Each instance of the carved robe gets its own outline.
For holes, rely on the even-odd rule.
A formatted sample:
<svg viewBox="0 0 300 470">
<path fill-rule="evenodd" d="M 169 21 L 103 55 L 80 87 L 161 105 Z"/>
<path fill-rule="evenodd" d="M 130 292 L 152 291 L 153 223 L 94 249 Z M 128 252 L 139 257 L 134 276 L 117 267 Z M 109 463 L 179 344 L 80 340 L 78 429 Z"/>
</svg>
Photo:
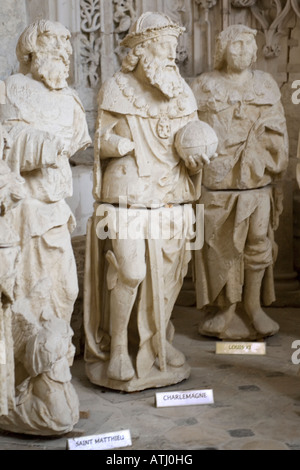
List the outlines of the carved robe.
<svg viewBox="0 0 300 470">
<path fill-rule="evenodd" d="M 125 196 L 128 206 L 135 204 L 145 209 L 156 205 L 163 215 L 169 211 L 175 215 L 172 237 L 163 241 L 155 240 L 155 249 L 151 240 L 145 239 L 147 271 L 146 277 L 141 283 L 130 321 L 129 346 L 130 350 L 134 349 L 136 357 L 136 379 L 147 377 L 157 357 L 152 341 L 160 328 L 154 318 L 154 301 L 157 289 L 162 290 L 165 316 L 163 329 L 166 329 L 166 338 L 172 342 L 174 330 L 170 320 L 173 307 L 182 285 L 191 256 L 190 251 L 186 249 L 185 243 L 191 236 L 192 221 L 189 215 L 185 220 L 184 211 L 184 204 L 193 202 L 200 194 L 201 175 L 190 177 L 188 171 L 175 150 L 174 139 L 176 132 L 190 121 L 198 119 L 195 100 L 189 87 L 185 84 L 184 93 L 176 99 L 171 100 L 163 99 L 161 93 L 150 85 L 146 92 L 131 74 L 117 73 L 114 77 L 106 82 L 100 92 L 99 99 L 99 117 L 97 133 L 100 145 L 96 146 L 94 180 L 95 213 L 89 224 L 87 238 L 85 286 L 85 321 L 86 343 L 85 357 L 87 364 L 88 375 L 93 382 L 101 383 L 100 373 L 96 370 L 96 363 L 109 360 L 110 339 L 109 314 L 109 291 L 107 287 L 107 275 L 108 265 L 105 261 L 105 254 L 112 249 L 111 240 L 99 240 L 96 234 L 97 224 L 100 219 L 96 214 L 97 210 L 102 203 L 120 204 L 119 196 Z M 118 134 L 135 142 L 135 151 L 128 155 L 120 158 L 110 158 L 100 161 L 100 147 L 107 132 Z M 157 265 L 150 267 L 153 260 L 153 251 L 157 250 Z M 152 275 L 156 268 L 160 281 L 158 286 Z M 179 234 L 183 226 L 185 231 L 185 237 Z"/>
<path fill-rule="evenodd" d="M 100 91 L 99 100 L 99 123 L 98 132 L 100 139 L 108 130 L 113 131 L 120 119 L 125 119 L 122 130 L 124 138 L 128 135 L 135 143 L 135 150 L 133 155 L 129 155 L 120 159 L 116 158 L 101 162 L 102 170 L 100 168 L 100 162 L 96 155 L 94 195 L 97 201 L 119 204 L 119 196 L 126 196 L 130 205 L 138 203 L 150 208 L 154 203 L 160 206 L 170 203 L 179 204 L 193 202 L 200 193 L 199 181 L 192 180 L 184 163 L 176 152 L 174 145 L 174 138 L 177 131 L 186 125 L 189 121 L 197 119 L 197 109 L 194 97 L 186 82 L 184 91 L 179 97 L 171 100 L 162 99 L 162 94 L 152 86 L 146 93 L 144 89 L 132 75 L 119 72 L 110 80 L 105 83 Z"/>
</svg>

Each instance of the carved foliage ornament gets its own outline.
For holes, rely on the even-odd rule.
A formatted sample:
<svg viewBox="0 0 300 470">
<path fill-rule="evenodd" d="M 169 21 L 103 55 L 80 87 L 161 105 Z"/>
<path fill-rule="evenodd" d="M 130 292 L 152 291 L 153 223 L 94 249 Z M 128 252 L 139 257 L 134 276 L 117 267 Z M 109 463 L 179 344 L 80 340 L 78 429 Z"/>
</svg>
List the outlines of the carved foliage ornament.
<svg viewBox="0 0 300 470">
<path fill-rule="evenodd" d="M 293 11 L 300 19 L 300 9 L 299 0 L 272 0 L 268 2 L 264 2 L 261 0 L 231 0 L 232 6 L 236 8 L 249 8 L 255 18 L 262 28 L 265 36 L 266 44 L 264 47 L 264 54 L 267 59 L 280 56 L 281 48 L 278 41 L 279 36 L 283 34 L 283 23 L 290 11 Z"/>
<path fill-rule="evenodd" d="M 185 28 L 185 32 L 179 36 L 178 40 L 178 44 L 176 62 L 180 69 L 184 66 L 188 66 L 189 56 L 189 36 L 193 30 L 192 19 L 192 8 L 190 3 L 185 0 L 165 0 L 164 6 L 164 10 L 166 14 L 170 17 L 173 22 L 176 23 Z"/>
<path fill-rule="evenodd" d="M 299 2 L 300 4 L 299 0 L 291 0 L 291 4 L 292 8 L 296 15 L 300 18 L 300 7 Z"/>
<path fill-rule="evenodd" d="M 100 33 L 101 25 L 100 0 L 80 0 L 81 30 L 81 52 L 82 62 L 85 66 L 85 70 L 86 76 L 89 86 L 94 87 L 98 84 L 99 80 L 100 54 L 101 38 Z"/>
<path fill-rule="evenodd" d="M 126 49 L 119 45 L 121 41 L 129 31 L 130 28 L 136 19 L 136 9 L 134 4 L 134 0 L 113 0 L 114 6 L 113 20 L 115 25 L 115 30 L 116 36 L 115 41 L 116 41 L 114 53 L 115 53 L 119 60 L 119 63 L 121 63 L 126 54 Z"/>
<path fill-rule="evenodd" d="M 114 6 L 114 14 L 113 18 L 117 26 L 114 31 L 119 34 L 122 33 L 128 33 L 129 30 L 136 17 L 135 6 L 134 8 L 133 0 L 113 0 Z"/>
</svg>

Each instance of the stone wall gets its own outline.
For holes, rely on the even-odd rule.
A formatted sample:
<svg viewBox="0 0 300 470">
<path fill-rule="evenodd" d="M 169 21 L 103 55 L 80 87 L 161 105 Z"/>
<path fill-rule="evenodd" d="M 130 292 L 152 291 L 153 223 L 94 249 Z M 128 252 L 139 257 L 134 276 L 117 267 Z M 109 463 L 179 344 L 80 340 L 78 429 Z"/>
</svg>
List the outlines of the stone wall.
<svg viewBox="0 0 300 470">
<path fill-rule="evenodd" d="M 83 316 L 83 283 L 84 275 L 85 253 L 85 236 L 72 237 L 72 244 L 74 252 L 76 262 L 78 277 L 79 289 L 79 293 L 77 299 L 75 303 L 71 322 L 71 326 L 74 332 L 73 343 L 76 348 L 76 354 L 77 356 L 82 354 L 84 349 L 84 339 Z"/>
<path fill-rule="evenodd" d="M 277 286 L 278 292 L 294 291 L 299 288 L 295 267 L 295 257 L 293 249 L 293 215 L 294 195 L 297 190 L 295 171 L 300 120 L 297 106 L 292 102 L 293 84 L 300 72 L 299 50 L 300 46 L 300 8 L 296 0 L 278 0 L 274 2 L 263 0 L 116 0 L 109 2 L 102 0 L 81 0 L 80 5 L 81 16 L 80 29 L 80 50 L 77 51 L 80 56 L 80 85 L 79 90 L 86 106 L 90 126 L 92 129 L 96 114 L 95 101 L 99 86 L 119 68 L 122 58 L 126 52 L 120 46 L 120 42 L 138 16 L 143 12 L 149 10 L 164 11 L 175 21 L 185 27 L 186 31 L 180 39 L 177 60 L 182 73 L 188 81 L 203 72 L 209 71 L 213 67 L 214 41 L 217 34 L 228 25 L 242 23 L 258 30 L 257 40 L 259 48 L 256 67 L 272 74 L 280 87 L 288 124 L 290 143 L 290 165 L 283 184 L 283 189 L 285 198 L 280 227 L 276 234 L 279 250 L 276 271 Z"/>
<path fill-rule="evenodd" d="M 13 73 L 17 72 L 18 68 L 18 63 L 16 58 L 15 49 L 18 38 L 23 30 L 27 25 L 26 4 L 25 0 L 0 0 L 0 75 L 0 79 L 4 79 Z"/>
</svg>

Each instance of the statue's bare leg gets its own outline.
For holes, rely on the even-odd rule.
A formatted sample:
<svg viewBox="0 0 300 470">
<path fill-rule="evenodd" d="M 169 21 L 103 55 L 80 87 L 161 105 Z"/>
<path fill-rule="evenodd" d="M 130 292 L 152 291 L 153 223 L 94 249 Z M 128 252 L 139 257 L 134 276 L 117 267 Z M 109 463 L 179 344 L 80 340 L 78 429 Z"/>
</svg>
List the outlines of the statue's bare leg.
<svg viewBox="0 0 300 470">
<path fill-rule="evenodd" d="M 224 332 L 225 332 L 236 311 L 236 304 L 232 304 L 227 308 L 225 308 L 211 315 L 206 319 L 201 327 L 201 331 L 204 331 L 209 334 L 214 335 L 219 335 Z"/>
<path fill-rule="evenodd" d="M 128 350 L 128 325 L 137 294 L 139 285 L 143 280 L 146 274 L 145 253 L 145 240 L 113 240 L 113 250 L 117 266 L 117 281 L 115 286 L 111 289 L 110 300 L 110 319 L 111 337 L 110 360 L 107 373 L 108 377 L 115 380 L 128 381 L 134 377 L 135 372 Z"/>
<path fill-rule="evenodd" d="M 128 351 L 128 325 L 131 313 L 135 300 L 137 292 L 137 288 L 131 288 L 119 281 L 111 293 L 110 305 L 111 311 L 111 352 L 110 361 L 107 373 L 108 377 L 115 380 L 127 381 L 132 379 L 135 373 Z"/>
<path fill-rule="evenodd" d="M 276 334 L 279 330 L 279 325 L 268 316 L 263 310 L 260 303 L 262 282 L 264 275 L 265 271 L 263 270 L 258 271 L 246 270 L 245 273 L 244 300 L 244 306 L 245 310 L 250 318 L 253 326 L 258 333 L 263 336 L 270 336 Z"/>
<path fill-rule="evenodd" d="M 267 262 L 272 262 L 272 244 L 268 237 L 269 223 L 271 212 L 271 204 L 269 196 L 261 199 L 259 206 L 251 216 L 249 223 L 249 228 L 247 241 L 247 245 L 245 249 L 245 269 L 244 292 L 244 308 L 249 317 L 252 324 L 256 331 L 263 337 L 273 335 L 277 333 L 279 329 L 279 325 L 270 318 L 263 310 L 261 304 L 261 297 L 262 283 L 267 266 Z M 247 255 L 247 251 L 251 253 Z"/>
<path fill-rule="evenodd" d="M 177 349 L 170 343 L 167 340 L 166 345 L 166 350 L 167 364 L 173 367 L 180 367 L 184 365 L 185 363 L 185 358 L 184 354 Z"/>
<path fill-rule="evenodd" d="M 166 346 L 166 363 L 172 367 L 180 367 L 184 365 L 185 363 L 185 358 L 184 354 L 177 349 L 168 341 L 167 340 L 165 344 Z M 157 353 L 158 350 L 158 337 L 154 335 L 153 340 L 153 346 Z"/>
</svg>

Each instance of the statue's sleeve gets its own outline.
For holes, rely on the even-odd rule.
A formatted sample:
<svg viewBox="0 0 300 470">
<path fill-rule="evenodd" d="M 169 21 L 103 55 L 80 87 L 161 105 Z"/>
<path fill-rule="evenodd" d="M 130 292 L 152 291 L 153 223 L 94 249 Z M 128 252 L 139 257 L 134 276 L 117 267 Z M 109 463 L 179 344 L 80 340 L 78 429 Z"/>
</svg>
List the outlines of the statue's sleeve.
<svg viewBox="0 0 300 470">
<path fill-rule="evenodd" d="M 101 193 L 102 165 L 104 160 L 111 158 L 120 158 L 128 154 L 127 150 L 131 151 L 130 146 L 128 149 L 127 145 L 131 143 L 132 138 L 131 131 L 124 116 L 104 110 L 99 107 L 94 141 L 94 196 L 96 200 L 101 200 Z"/>
<path fill-rule="evenodd" d="M 70 149 L 68 149 L 69 157 L 73 156 L 77 151 L 81 150 L 85 150 L 88 146 L 92 144 L 92 141 L 90 136 L 87 122 L 86 118 L 86 114 L 80 100 L 76 97 L 77 104 L 75 108 L 74 119 L 74 127 L 73 138 L 71 144 Z"/>
<path fill-rule="evenodd" d="M 285 116 L 282 104 L 278 102 L 263 112 L 251 130 L 246 144 L 244 153 L 242 157 L 242 166 L 245 167 L 249 165 L 252 167 L 251 170 L 252 178 L 261 178 L 264 174 L 268 174 L 275 180 L 281 176 L 288 166 L 289 150 L 288 136 Z M 253 159 L 253 154 L 258 157 Z"/>
<path fill-rule="evenodd" d="M 64 145 L 62 140 L 54 135 L 44 131 L 38 130 L 25 123 L 20 122 L 10 126 L 5 126 L 7 131 L 6 135 L 4 151 L 4 159 L 12 170 L 17 173 L 29 172 L 38 169 L 54 166 L 57 161 L 58 155 L 64 151 Z"/>
</svg>

